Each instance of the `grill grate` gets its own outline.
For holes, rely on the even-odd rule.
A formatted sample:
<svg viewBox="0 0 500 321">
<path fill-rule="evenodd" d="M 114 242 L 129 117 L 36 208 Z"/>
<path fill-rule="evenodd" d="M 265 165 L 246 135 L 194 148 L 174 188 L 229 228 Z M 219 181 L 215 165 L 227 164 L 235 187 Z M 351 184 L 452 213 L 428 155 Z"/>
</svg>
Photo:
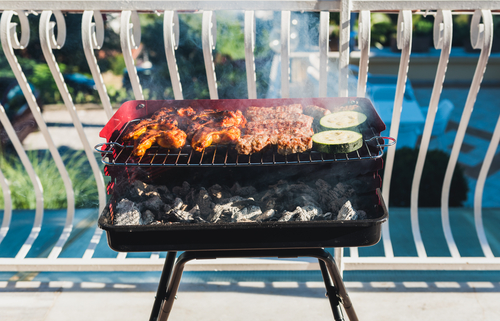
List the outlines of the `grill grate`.
<svg viewBox="0 0 500 321">
<path fill-rule="evenodd" d="M 201 152 L 195 152 L 189 145 L 177 150 L 172 150 L 154 145 L 146 151 L 145 155 L 140 157 L 132 155 L 134 145 L 123 145 L 116 142 L 110 142 L 96 145 L 95 149 L 103 155 L 102 161 L 105 165 L 120 166 L 158 167 L 171 166 L 215 166 L 219 167 L 236 166 L 254 166 L 285 165 L 310 164 L 341 162 L 382 158 L 384 151 L 384 147 L 395 144 L 394 138 L 377 136 L 372 128 L 372 137 L 364 142 L 363 146 L 356 151 L 346 154 L 330 154 L 313 151 L 288 155 L 282 155 L 277 152 L 276 146 L 264 152 L 248 155 L 239 155 L 231 145 L 216 145 L 208 147 Z M 389 139 L 389 143 L 385 144 L 385 139 Z M 128 122 L 125 129 L 129 124 L 138 120 Z M 119 135 L 116 141 L 121 141 Z"/>
</svg>

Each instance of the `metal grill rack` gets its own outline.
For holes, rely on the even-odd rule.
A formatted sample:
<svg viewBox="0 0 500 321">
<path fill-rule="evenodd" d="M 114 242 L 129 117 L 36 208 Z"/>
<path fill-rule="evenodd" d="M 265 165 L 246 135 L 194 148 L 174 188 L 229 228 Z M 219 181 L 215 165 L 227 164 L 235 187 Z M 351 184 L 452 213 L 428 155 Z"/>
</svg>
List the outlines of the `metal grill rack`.
<svg viewBox="0 0 500 321">
<path fill-rule="evenodd" d="M 169 166 L 173 167 L 192 166 L 222 167 L 235 166 L 256 166 L 310 164 L 354 161 L 379 158 L 383 156 L 384 148 L 395 144 L 395 138 L 377 136 L 375 132 L 371 127 L 372 136 L 366 140 L 361 148 L 351 153 L 345 154 L 330 154 L 312 151 L 287 155 L 278 154 L 275 146 L 266 151 L 249 155 L 241 155 L 230 145 L 216 145 L 207 147 L 201 152 L 195 152 L 188 144 L 180 149 L 175 150 L 154 146 L 148 149 L 144 156 L 139 157 L 132 154 L 134 145 L 123 145 L 119 143 L 121 134 L 115 141 L 96 145 L 95 150 L 103 155 L 102 161 L 105 165 L 118 166 L 160 167 Z M 130 124 L 139 120 L 132 120 L 124 128 Z M 126 132 L 122 129 L 121 133 Z M 387 138 L 388 143 L 384 142 Z"/>
</svg>

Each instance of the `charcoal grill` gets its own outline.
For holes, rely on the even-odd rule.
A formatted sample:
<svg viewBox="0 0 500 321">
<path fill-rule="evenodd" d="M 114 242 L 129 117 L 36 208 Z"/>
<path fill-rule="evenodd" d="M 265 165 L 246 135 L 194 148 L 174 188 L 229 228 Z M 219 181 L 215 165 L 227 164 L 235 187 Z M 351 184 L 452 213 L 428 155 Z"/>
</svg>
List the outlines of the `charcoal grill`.
<svg viewBox="0 0 500 321">
<path fill-rule="evenodd" d="M 394 143 L 393 139 L 379 136 L 385 126 L 369 100 L 362 98 L 310 98 L 304 99 L 200 100 L 164 101 L 130 101 L 123 104 L 99 134 L 108 141 L 95 147 L 101 153 L 106 175 L 112 177 L 107 189 L 112 198 L 99 218 L 98 225 L 107 232 L 109 247 L 116 251 L 135 252 L 168 251 L 168 253 L 150 320 L 167 320 L 185 263 L 193 259 L 228 257 L 296 257 L 303 256 L 316 257 L 319 261 L 335 320 L 342 320 L 339 304 L 341 300 L 350 320 L 357 320 L 333 259 L 323 248 L 328 247 L 352 247 L 374 245 L 380 240 L 382 223 L 386 221 L 388 214 L 379 190 L 381 184 L 378 170 L 382 169 L 382 157 L 385 147 Z M 368 178 L 366 184 L 370 187 L 362 193 L 367 205 L 367 219 L 351 221 L 260 222 L 202 224 L 198 223 L 184 223 L 153 225 L 116 226 L 112 224 L 113 209 L 117 198 L 115 185 L 119 177 L 125 177 L 130 181 L 139 176 L 152 182 L 199 177 L 198 173 L 214 173 L 212 178 L 239 177 L 250 179 L 272 175 L 311 175 L 324 170 Z M 133 146 L 125 144 L 121 138 L 128 126 L 151 115 L 162 107 L 191 107 L 196 110 L 204 109 L 227 110 L 244 110 L 250 106 L 271 107 L 298 103 L 323 107 L 332 111 L 359 110 L 368 116 L 367 125 L 361 129 L 365 142 L 361 148 L 354 152 L 346 154 L 328 154 L 311 151 L 289 155 L 280 155 L 273 149 L 253 155 L 238 155 L 232 146 L 211 146 L 200 152 L 194 152 L 188 145 L 179 150 L 172 150 L 153 146 L 141 157 L 131 155 Z M 176 260 L 177 251 L 186 251 Z"/>
</svg>

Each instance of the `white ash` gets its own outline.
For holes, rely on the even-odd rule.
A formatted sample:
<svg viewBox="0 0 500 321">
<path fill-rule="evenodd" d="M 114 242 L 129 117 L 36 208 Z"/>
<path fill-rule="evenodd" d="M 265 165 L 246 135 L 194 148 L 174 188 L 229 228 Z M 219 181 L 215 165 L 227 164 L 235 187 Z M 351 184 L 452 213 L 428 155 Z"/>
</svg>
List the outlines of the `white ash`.
<svg viewBox="0 0 500 321">
<path fill-rule="evenodd" d="M 262 211 L 260 207 L 251 205 L 253 206 L 242 208 L 239 212 L 235 212 L 231 218 L 232 223 L 233 222 L 250 221 L 255 221 L 255 218 L 260 216 L 261 214 L 262 216 Z"/>
<path fill-rule="evenodd" d="M 142 220 L 141 217 L 141 213 L 137 204 L 127 199 L 123 199 L 115 206 L 114 219 L 114 225 L 141 225 Z"/>
<path fill-rule="evenodd" d="M 262 214 L 255 217 L 254 219 L 256 222 L 260 222 L 272 219 L 276 213 L 277 212 L 273 209 L 269 209 L 262 213 Z"/>
<path fill-rule="evenodd" d="M 355 220 L 358 218 L 358 214 L 354 208 L 353 208 L 351 203 L 350 201 L 346 201 L 341 208 L 337 216 L 337 220 Z"/>
<path fill-rule="evenodd" d="M 210 222 L 215 223 L 220 220 L 222 215 L 224 215 L 231 218 L 241 211 L 240 207 L 233 205 L 236 202 L 246 200 L 240 196 L 236 196 L 231 198 L 223 200 L 220 204 L 216 204 L 213 209 L 213 212 L 208 216 L 207 220 Z"/>
</svg>

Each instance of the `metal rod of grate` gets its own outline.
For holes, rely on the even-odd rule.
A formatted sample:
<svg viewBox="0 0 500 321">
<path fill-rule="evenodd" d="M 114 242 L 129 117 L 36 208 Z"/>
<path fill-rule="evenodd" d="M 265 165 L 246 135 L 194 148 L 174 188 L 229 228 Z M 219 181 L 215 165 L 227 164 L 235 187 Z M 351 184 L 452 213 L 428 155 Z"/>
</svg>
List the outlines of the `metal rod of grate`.
<svg viewBox="0 0 500 321">
<path fill-rule="evenodd" d="M 178 150 L 172 150 L 158 146 L 153 146 L 142 156 L 133 156 L 134 145 L 123 145 L 117 142 L 102 143 L 95 146 L 95 150 L 103 154 L 102 163 L 106 165 L 121 166 L 159 167 L 168 166 L 212 166 L 221 167 L 231 166 L 288 165 L 339 162 L 373 159 L 381 158 L 384 153 L 384 147 L 395 144 L 395 139 L 388 137 L 381 137 L 376 135 L 372 128 L 372 138 L 366 140 L 361 148 L 351 153 L 333 154 L 322 153 L 313 150 L 306 152 L 287 155 L 278 154 L 276 146 L 264 152 L 247 155 L 238 154 L 230 145 L 216 145 L 206 148 L 200 153 L 195 153 L 189 144 Z M 126 132 L 126 128 L 139 120 L 134 120 L 127 123 L 122 132 Z M 384 139 L 388 139 L 389 143 L 385 143 Z M 104 150 L 99 148 L 106 146 Z"/>
</svg>

